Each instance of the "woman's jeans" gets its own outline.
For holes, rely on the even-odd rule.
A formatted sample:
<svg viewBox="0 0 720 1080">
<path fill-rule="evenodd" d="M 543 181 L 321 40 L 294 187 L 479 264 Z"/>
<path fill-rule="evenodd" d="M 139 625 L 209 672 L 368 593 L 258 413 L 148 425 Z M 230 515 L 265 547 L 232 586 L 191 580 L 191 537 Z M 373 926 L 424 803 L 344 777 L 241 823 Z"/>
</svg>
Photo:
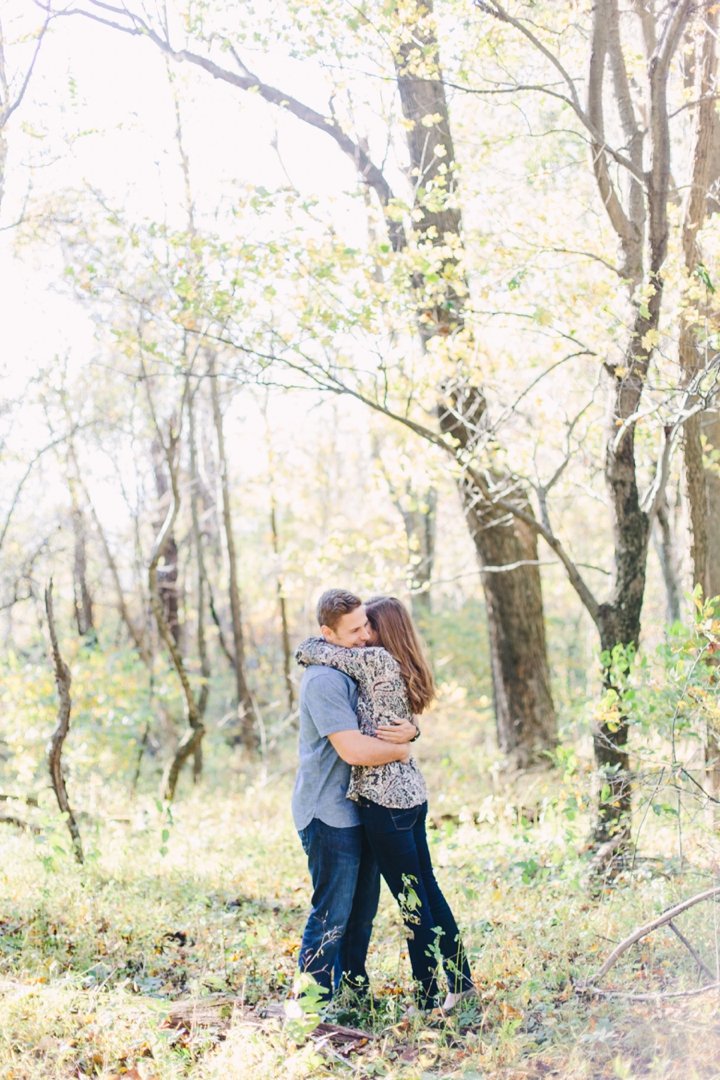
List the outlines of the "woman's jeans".
<svg viewBox="0 0 720 1080">
<path fill-rule="evenodd" d="M 471 974 L 456 922 L 435 878 L 426 836 L 427 802 L 410 809 L 391 809 L 361 798 L 359 804 L 365 830 L 382 875 L 399 904 L 408 934 L 408 948 L 413 974 L 421 989 L 421 1005 L 434 1006 L 438 997 L 437 970 L 441 958 L 448 980 L 449 989 L 453 994 L 473 988 Z"/>
</svg>

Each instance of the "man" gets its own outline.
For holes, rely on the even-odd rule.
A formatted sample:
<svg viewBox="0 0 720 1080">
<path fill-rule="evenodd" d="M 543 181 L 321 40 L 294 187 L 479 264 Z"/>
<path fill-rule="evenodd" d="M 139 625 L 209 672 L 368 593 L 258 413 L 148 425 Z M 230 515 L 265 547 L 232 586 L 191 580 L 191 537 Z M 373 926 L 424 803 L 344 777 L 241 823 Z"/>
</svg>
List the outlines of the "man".
<svg viewBox="0 0 720 1080">
<path fill-rule="evenodd" d="M 380 877 L 354 802 L 346 799 L 351 765 L 379 765 L 410 758 L 409 742 L 417 736 L 417 729 L 409 720 L 399 720 L 383 741 L 360 733 L 357 720 L 357 687 L 350 677 L 328 666 L 309 666 L 303 674 L 300 696 L 299 768 L 292 799 L 293 815 L 306 855 L 313 885 L 312 908 L 303 936 L 299 960 L 300 969 L 311 974 L 330 996 L 343 982 L 364 993 L 367 987 L 366 957 L 379 897 Z M 321 633 L 329 643 L 348 648 L 367 645 L 370 627 L 360 598 L 345 590 L 331 589 L 321 595 L 316 611 Z"/>
</svg>

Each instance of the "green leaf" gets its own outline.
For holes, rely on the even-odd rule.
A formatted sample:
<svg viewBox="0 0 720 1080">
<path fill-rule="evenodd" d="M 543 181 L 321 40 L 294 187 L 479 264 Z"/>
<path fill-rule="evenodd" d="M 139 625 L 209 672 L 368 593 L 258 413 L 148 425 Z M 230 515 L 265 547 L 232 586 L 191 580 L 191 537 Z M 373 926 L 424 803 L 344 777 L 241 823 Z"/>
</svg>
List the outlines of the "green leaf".
<svg viewBox="0 0 720 1080">
<path fill-rule="evenodd" d="M 713 285 L 707 270 L 703 263 L 699 263 L 695 271 L 696 275 L 713 295 L 716 291 Z"/>
</svg>

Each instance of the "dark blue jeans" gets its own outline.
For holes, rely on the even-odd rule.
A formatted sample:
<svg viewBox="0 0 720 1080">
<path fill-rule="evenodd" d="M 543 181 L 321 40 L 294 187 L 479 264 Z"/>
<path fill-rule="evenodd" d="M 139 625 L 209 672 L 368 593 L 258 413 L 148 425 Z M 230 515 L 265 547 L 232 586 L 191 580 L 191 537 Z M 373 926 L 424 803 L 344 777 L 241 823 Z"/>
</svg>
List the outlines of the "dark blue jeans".
<svg viewBox="0 0 720 1080">
<path fill-rule="evenodd" d="M 405 810 L 385 808 L 362 797 L 360 804 L 363 823 L 382 875 L 399 904 L 408 934 L 408 948 L 413 974 L 420 987 L 420 1002 L 422 1006 L 433 1006 L 438 1000 L 439 989 L 437 984 L 438 950 L 444 966 L 450 991 L 456 993 L 473 988 L 471 974 L 457 924 L 435 878 L 426 836 L 427 803 Z"/>
<path fill-rule="evenodd" d="M 377 865 L 362 825 L 345 828 L 333 827 L 316 818 L 299 834 L 306 853 L 313 886 L 312 906 L 302 939 L 299 960 L 300 969 L 309 973 L 331 994 L 343 982 L 362 992 L 366 992 L 368 985 L 366 958 L 379 898 L 380 878 Z"/>
</svg>

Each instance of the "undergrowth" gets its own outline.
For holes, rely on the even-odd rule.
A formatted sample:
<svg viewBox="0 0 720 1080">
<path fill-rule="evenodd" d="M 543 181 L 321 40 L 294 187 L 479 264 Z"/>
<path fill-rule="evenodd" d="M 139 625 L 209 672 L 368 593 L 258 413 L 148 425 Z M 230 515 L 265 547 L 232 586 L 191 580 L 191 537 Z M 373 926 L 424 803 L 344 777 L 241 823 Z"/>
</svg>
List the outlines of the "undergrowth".
<svg viewBox="0 0 720 1080">
<path fill-rule="evenodd" d="M 172 1001 L 226 995 L 248 1008 L 281 1005 L 292 991 L 299 940 L 309 904 L 309 882 L 302 851 L 288 812 L 294 748 L 290 739 L 268 769 L 242 762 L 222 785 L 212 774 L 194 791 L 188 784 L 171 810 L 147 794 L 132 799 L 106 782 L 73 790 L 89 859 L 78 868 L 68 854 L 61 821 L 52 821 L 49 800 L 41 797 L 36 835 L 6 826 L 0 836 L 0 1080 L 99 1077 L 216 1080 L 343 1076 L 428 1080 L 432 1077 L 720 1077 L 720 1012 L 717 994 L 647 1002 L 582 994 L 580 988 L 617 941 L 672 903 L 705 887 L 714 873 L 712 832 L 687 827 L 681 867 L 677 857 L 675 823 L 655 814 L 645 826 L 641 848 L 613 879 L 590 888 L 584 842 L 589 830 L 590 772 L 576 754 L 559 757 L 562 767 L 508 779 L 492 764 L 476 717 L 451 686 L 424 732 L 420 754 L 431 790 L 432 848 L 440 880 L 462 925 L 480 998 L 456 1019 L 402 1017 L 410 1001 L 408 960 L 398 912 L 384 890 L 369 957 L 375 1003 L 363 1012 L 336 1003 L 325 1018 L 359 1027 L 377 1037 L 346 1058 L 328 1045 L 291 1038 L 279 1019 L 260 1031 L 238 1022 L 226 1030 L 209 1027 L 183 1031 L 166 1025 Z M 630 949 L 602 983 L 602 989 L 640 994 L 692 989 L 700 983 L 696 962 L 667 927 Z M 682 916 L 682 929 L 712 971 L 717 966 L 717 905 L 704 903 Z"/>
</svg>

